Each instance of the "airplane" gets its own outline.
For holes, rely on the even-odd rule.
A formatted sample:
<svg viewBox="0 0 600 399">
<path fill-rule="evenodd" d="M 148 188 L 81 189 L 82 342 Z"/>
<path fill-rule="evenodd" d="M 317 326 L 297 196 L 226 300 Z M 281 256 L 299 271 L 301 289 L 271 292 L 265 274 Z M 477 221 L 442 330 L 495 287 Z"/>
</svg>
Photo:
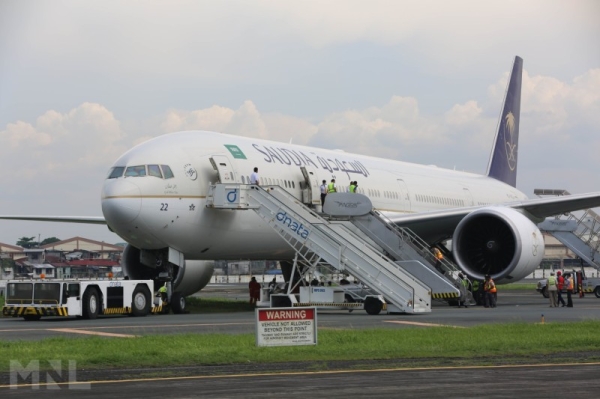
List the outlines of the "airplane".
<svg viewBox="0 0 600 399">
<path fill-rule="evenodd" d="M 433 247 L 451 241 L 451 256 L 460 269 L 471 278 L 482 280 L 487 273 L 499 284 L 519 281 L 538 267 L 544 254 L 544 239 L 536 224 L 553 215 L 600 206 L 600 192 L 541 199 L 530 199 L 516 188 L 522 71 L 523 59 L 517 56 L 514 61 L 486 174 L 482 175 L 344 152 L 205 131 L 183 131 L 160 136 L 135 146 L 116 160 L 103 184 L 101 199 L 103 217 L 29 216 L 0 216 L 4 219 L 104 224 L 127 242 L 122 261 L 125 274 L 133 279 L 156 279 L 166 273 L 173 280 L 174 302 L 200 290 L 210 281 L 214 267 L 213 260 L 280 260 L 288 275 L 294 251 L 253 212 L 224 211 L 206 208 L 208 187 L 215 182 L 249 184 L 252 171 L 258 166 L 260 186 L 279 186 L 301 200 L 303 190 L 309 190 L 307 205 L 317 207 L 320 203 L 320 183 L 335 178 L 339 190 L 345 189 L 346 182 L 358 181 L 358 192 L 367 195 L 375 207 L 400 227 L 408 227 Z"/>
</svg>

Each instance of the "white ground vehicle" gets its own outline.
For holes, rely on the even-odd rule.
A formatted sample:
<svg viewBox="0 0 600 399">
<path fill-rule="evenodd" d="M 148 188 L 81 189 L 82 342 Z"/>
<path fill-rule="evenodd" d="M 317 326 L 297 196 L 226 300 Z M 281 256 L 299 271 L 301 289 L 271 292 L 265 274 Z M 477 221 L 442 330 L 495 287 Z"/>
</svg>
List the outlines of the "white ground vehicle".
<svg viewBox="0 0 600 399">
<path fill-rule="evenodd" d="M 150 313 L 161 313 L 163 309 L 162 298 L 153 296 L 154 285 L 153 280 L 68 280 L 30 280 L 8 281 L 6 288 L 5 305 L 3 309 L 3 316 L 22 317 L 26 320 L 38 320 L 43 316 L 78 316 L 87 319 L 95 319 L 98 315 L 129 314 L 135 316 L 145 316 Z"/>
</svg>

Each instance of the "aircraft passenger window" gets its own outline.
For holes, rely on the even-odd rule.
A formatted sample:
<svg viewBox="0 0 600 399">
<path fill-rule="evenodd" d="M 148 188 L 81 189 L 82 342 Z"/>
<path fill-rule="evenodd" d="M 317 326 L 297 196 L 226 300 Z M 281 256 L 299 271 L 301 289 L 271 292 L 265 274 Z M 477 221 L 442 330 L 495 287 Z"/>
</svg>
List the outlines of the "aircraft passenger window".
<svg viewBox="0 0 600 399">
<path fill-rule="evenodd" d="M 157 177 L 162 179 L 162 174 L 158 165 L 148 165 L 148 175 L 151 176 Z"/>
<path fill-rule="evenodd" d="M 123 173 L 125 169 L 125 167 L 116 167 L 112 168 L 109 174 L 108 179 L 110 179 L 119 178 L 123 176 Z"/>
<path fill-rule="evenodd" d="M 169 179 L 174 177 L 173 172 L 172 172 L 170 167 L 166 165 L 161 165 L 161 168 L 163 173 L 164 179 Z"/>
<path fill-rule="evenodd" d="M 141 177 L 146 176 L 146 166 L 144 165 L 139 165 L 137 166 L 133 166 L 127 167 L 125 174 L 125 177 Z"/>
<path fill-rule="evenodd" d="M 245 184 L 245 176 L 242 175 L 241 177 L 242 181 L 242 184 Z"/>
<path fill-rule="evenodd" d="M 295 188 L 295 183 L 296 182 L 292 181 L 292 188 L 296 189 Z"/>
<path fill-rule="evenodd" d="M 288 184 L 287 180 L 284 180 L 285 186 L 285 188 L 288 188 Z"/>
</svg>

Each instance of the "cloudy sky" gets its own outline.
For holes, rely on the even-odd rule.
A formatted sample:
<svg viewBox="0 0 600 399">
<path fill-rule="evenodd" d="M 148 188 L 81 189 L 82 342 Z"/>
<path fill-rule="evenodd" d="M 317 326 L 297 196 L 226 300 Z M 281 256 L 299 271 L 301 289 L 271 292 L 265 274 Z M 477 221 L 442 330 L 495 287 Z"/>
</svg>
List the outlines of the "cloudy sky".
<svg viewBox="0 0 600 399">
<path fill-rule="evenodd" d="M 592 0 L 414 1 L 34 1 L 0 0 L 0 214 L 100 216 L 100 188 L 110 166 L 126 149 L 149 138 L 177 130 L 202 129 L 315 146 L 484 173 L 511 64 L 516 54 L 524 58 L 524 66 L 518 187 L 531 197 L 535 188 L 563 188 L 575 193 L 600 191 L 600 2 Z M 0 242 L 14 244 L 20 236 L 68 238 L 77 235 L 108 242 L 122 241 L 104 227 L 0 221 Z"/>
</svg>

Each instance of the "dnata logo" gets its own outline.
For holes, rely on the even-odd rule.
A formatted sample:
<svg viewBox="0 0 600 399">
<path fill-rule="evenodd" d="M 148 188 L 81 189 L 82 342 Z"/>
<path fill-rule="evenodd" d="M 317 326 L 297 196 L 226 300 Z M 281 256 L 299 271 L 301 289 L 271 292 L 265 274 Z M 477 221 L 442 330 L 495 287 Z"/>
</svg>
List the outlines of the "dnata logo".
<svg viewBox="0 0 600 399">
<path fill-rule="evenodd" d="M 305 228 L 302 224 L 289 217 L 286 212 L 280 211 L 276 216 L 277 220 L 294 232 L 301 236 L 302 238 L 306 239 L 311 232 Z"/>
</svg>

